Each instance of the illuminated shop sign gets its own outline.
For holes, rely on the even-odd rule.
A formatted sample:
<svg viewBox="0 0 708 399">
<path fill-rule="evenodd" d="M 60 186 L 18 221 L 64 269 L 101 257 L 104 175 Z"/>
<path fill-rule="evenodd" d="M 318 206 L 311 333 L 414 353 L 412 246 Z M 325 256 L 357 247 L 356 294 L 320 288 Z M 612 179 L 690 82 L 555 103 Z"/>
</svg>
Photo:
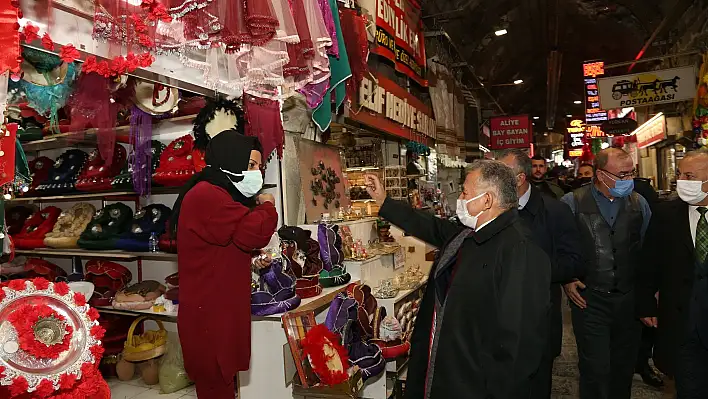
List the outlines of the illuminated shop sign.
<svg viewBox="0 0 708 399">
<path fill-rule="evenodd" d="M 585 129 L 583 121 L 579 120 L 574 120 L 570 122 L 570 125 L 567 129 L 567 134 L 566 143 L 568 151 L 568 156 L 572 158 L 582 156 L 582 149 L 584 145 Z"/>
<path fill-rule="evenodd" d="M 586 116 L 585 120 L 586 124 L 591 125 L 601 124 L 608 119 L 607 111 L 600 108 L 600 100 L 598 86 L 598 77 L 604 75 L 604 62 L 599 62 L 583 63 L 583 70 L 584 80 Z"/>
</svg>

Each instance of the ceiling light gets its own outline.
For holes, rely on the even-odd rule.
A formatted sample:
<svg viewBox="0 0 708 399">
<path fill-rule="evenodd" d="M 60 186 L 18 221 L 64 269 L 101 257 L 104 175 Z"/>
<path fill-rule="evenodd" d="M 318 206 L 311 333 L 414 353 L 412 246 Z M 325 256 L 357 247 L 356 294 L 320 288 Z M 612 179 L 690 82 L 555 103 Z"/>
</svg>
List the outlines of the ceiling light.
<svg viewBox="0 0 708 399">
<path fill-rule="evenodd" d="M 505 29 L 501 29 L 494 32 L 496 36 L 502 36 L 507 34 L 509 32 Z"/>
<path fill-rule="evenodd" d="M 536 116 L 534 116 L 533 119 L 536 120 L 540 119 L 540 117 Z"/>
<path fill-rule="evenodd" d="M 577 105 L 582 104 L 582 101 L 578 100 L 575 100 L 573 103 Z"/>
<path fill-rule="evenodd" d="M 513 83 L 516 85 L 522 84 L 523 82 L 523 80 L 521 79 L 517 79 L 519 80 L 515 80 Z"/>
<path fill-rule="evenodd" d="M 542 135 L 545 137 L 549 136 L 548 135 L 548 132 L 546 132 Z"/>
<path fill-rule="evenodd" d="M 570 114 L 567 114 L 566 116 L 567 118 L 571 118 L 574 116 Z"/>
</svg>

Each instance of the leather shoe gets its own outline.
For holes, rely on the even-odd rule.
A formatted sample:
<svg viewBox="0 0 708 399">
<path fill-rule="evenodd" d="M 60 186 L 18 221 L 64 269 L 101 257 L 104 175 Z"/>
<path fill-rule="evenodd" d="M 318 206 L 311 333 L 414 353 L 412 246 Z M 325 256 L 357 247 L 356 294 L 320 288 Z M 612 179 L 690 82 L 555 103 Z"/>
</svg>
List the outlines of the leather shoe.
<svg viewBox="0 0 708 399">
<path fill-rule="evenodd" d="M 665 385 L 659 373 L 653 368 L 648 364 L 635 370 L 635 374 L 636 373 L 640 375 L 644 383 L 655 388 L 661 388 Z"/>
</svg>

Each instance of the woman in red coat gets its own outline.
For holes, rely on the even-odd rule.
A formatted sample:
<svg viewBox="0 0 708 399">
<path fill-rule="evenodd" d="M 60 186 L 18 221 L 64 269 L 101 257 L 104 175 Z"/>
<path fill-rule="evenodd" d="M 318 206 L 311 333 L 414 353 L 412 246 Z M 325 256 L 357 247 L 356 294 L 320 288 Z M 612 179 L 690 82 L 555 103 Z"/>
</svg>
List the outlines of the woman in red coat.
<svg viewBox="0 0 708 399">
<path fill-rule="evenodd" d="M 239 371 L 249 370 L 251 322 L 250 305 L 252 252 L 267 245 L 277 226 L 278 217 L 271 194 L 256 195 L 263 185 L 262 173 L 263 163 L 261 146 L 256 138 L 243 136 L 234 129 L 217 134 L 208 144 L 205 159 L 208 166 L 188 183 L 175 204 L 173 230 L 176 230 L 178 245 L 178 264 L 180 279 L 178 328 L 187 374 L 195 381 L 198 398 L 208 399 L 233 399 L 235 395 L 234 378 Z"/>
</svg>

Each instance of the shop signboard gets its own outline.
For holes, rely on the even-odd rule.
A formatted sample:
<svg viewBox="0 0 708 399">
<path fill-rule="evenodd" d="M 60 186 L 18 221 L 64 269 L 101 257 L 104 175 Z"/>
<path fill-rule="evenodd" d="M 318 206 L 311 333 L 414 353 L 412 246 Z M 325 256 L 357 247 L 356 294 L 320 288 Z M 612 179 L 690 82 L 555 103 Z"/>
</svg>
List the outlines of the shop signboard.
<svg viewBox="0 0 708 399">
<path fill-rule="evenodd" d="M 378 84 L 367 78 L 363 79 L 359 88 L 358 104 L 362 110 L 358 112 L 349 112 L 348 117 L 353 120 L 380 130 L 387 133 L 410 140 L 424 142 L 428 139 L 436 139 L 437 126 L 430 108 L 404 89 L 392 81 L 376 73 Z M 429 140 L 427 144 L 432 145 Z"/>
<path fill-rule="evenodd" d="M 624 118 L 611 119 L 605 122 L 601 126 L 601 130 L 606 134 L 611 136 L 624 135 L 629 134 L 635 130 L 638 126 L 637 122 L 630 118 L 626 117 Z"/>
<path fill-rule="evenodd" d="M 597 81 L 599 77 L 604 75 L 604 62 L 600 61 L 594 62 L 587 62 L 583 64 L 584 87 L 585 103 L 586 110 L 585 113 L 585 123 L 588 125 L 597 125 L 601 124 L 608 119 L 608 112 L 600 106 Z"/>
<path fill-rule="evenodd" d="M 583 149 L 584 143 L 585 132 L 585 128 L 584 124 L 582 120 L 574 120 L 570 122 L 570 125 L 567 129 L 567 136 L 566 145 L 568 152 L 568 157 L 573 158 L 582 156 Z"/>
<path fill-rule="evenodd" d="M 512 148 L 529 148 L 532 140 L 532 126 L 528 115 L 519 115 L 515 116 L 505 116 L 491 117 L 490 122 L 491 135 L 490 142 L 490 149 L 495 150 L 500 150 Z"/>
<path fill-rule="evenodd" d="M 653 105 L 684 101 L 692 99 L 695 95 L 696 85 L 696 70 L 694 66 L 652 71 L 628 75 L 624 75 L 607 78 L 601 78 L 598 82 L 601 106 L 607 109 Z"/>
<path fill-rule="evenodd" d="M 376 23 L 376 31 L 374 37 L 374 44 L 371 49 L 372 52 L 388 59 L 395 63 L 396 70 L 405 74 L 422 86 L 427 87 L 425 50 L 421 8 L 419 0 L 361 0 L 360 5 L 371 13 Z"/>
<path fill-rule="evenodd" d="M 666 137 L 666 119 L 663 113 L 659 113 L 635 130 L 632 134 L 637 136 L 637 147 L 640 149 L 648 147 L 657 143 L 665 139 Z"/>
</svg>

